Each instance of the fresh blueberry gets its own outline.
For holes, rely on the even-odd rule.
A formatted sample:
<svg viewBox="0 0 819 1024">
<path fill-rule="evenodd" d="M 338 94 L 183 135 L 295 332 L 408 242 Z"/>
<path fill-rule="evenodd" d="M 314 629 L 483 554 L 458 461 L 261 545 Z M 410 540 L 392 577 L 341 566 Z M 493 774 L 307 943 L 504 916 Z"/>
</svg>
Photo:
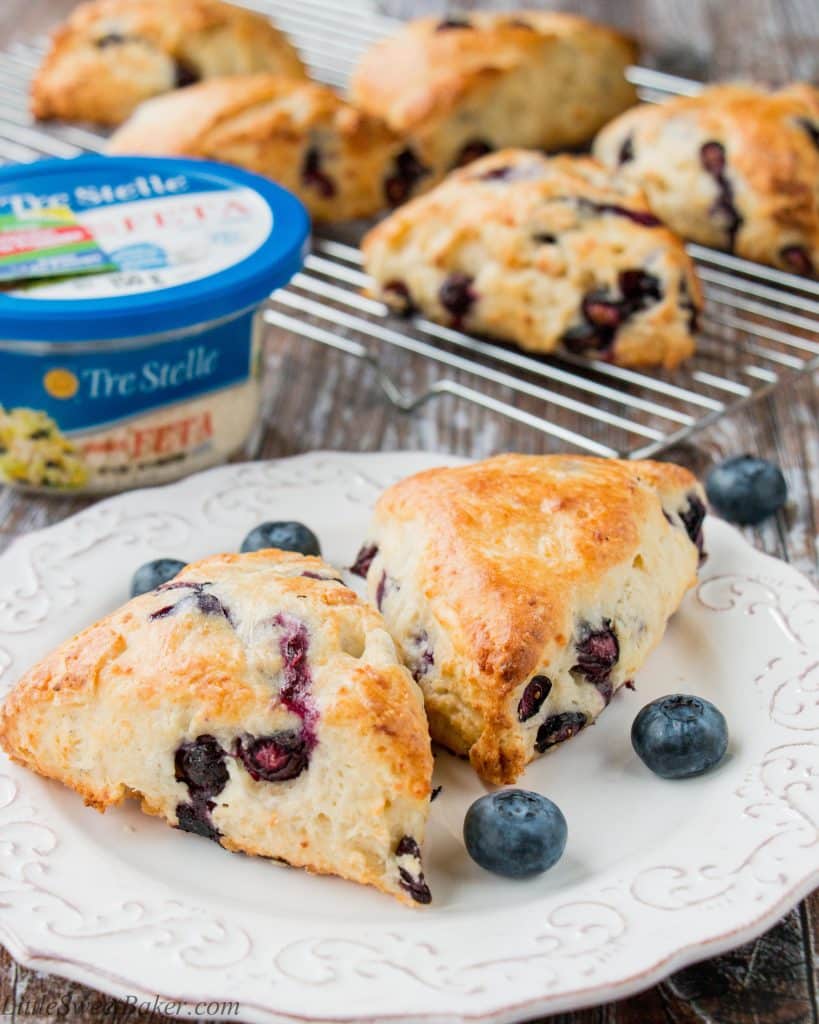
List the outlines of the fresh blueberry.
<svg viewBox="0 0 819 1024">
<path fill-rule="evenodd" d="M 756 524 L 770 516 L 785 504 L 787 497 L 787 485 L 780 469 L 771 462 L 748 455 L 744 455 L 729 459 L 714 468 L 706 480 L 706 492 L 709 500 L 717 512 L 727 520 L 744 525 Z"/>
<path fill-rule="evenodd" d="M 315 534 L 306 526 L 297 522 L 286 521 L 284 522 L 266 522 L 254 528 L 245 538 L 241 547 L 241 552 L 246 553 L 273 548 L 300 553 L 304 555 L 321 556 L 320 544 Z"/>
<path fill-rule="evenodd" d="M 308 745 L 301 731 L 289 730 L 257 738 L 251 737 L 237 738 L 235 748 L 235 753 L 253 779 L 257 781 L 277 782 L 294 779 L 308 767 L 309 757 Z"/>
<path fill-rule="evenodd" d="M 191 791 L 199 791 L 210 796 L 218 795 L 230 779 L 225 761 L 225 754 L 217 740 L 212 735 L 201 735 L 194 741 L 183 743 L 175 752 L 175 780 L 185 783 Z"/>
<path fill-rule="evenodd" d="M 131 584 L 131 596 L 135 597 L 152 591 L 173 579 L 185 567 L 186 563 L 175 559 L 161 558 L 144 564 L 137 569 L 133 576 Z"/>
<path fill-rule="evenodd" d="M 674 779 L 698 776 L 716 766 L 724 758 L 728 743 L 728 731 L 725 717 L 711 702 L 699 697 L 683 694 L 673 694 L 658 699 L 645 706 L 636 717 L 631 729 L 631 740 L 636 753 L 649 769 L 664 778 Z"/>
<path fill-rule="evenodd" d="M 564 815 L 552 801 L 536 793 L 518 789 L 507 789 L 485 795 L 472 804 L 466 815 L 463 832 L 468 853 L 480 866 L 491 872 L 508 877 L 525 878 L 544 872 L 558 861 L 564 852 L 567 839 L 567 825 Z"/>
</svg>

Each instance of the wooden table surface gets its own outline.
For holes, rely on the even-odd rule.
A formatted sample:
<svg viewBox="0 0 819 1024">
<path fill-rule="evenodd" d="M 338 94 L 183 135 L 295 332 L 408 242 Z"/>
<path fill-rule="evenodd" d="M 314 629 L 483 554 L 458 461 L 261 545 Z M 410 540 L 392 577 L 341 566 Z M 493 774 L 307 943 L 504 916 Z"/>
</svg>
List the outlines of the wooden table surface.
<svg viewBox="0 0 819 1024">
<path fill-rule="evenodd" d="M 388 408 L 379 398 L 372 379 L 352 360 L 324 349 L 281 339 L 271 342 L 268 359 L 272 372 L 271 413 L 261 454 L 267 458 L 321 448 L 368 451 L 416 448 L 483 457 L 494 450 L 543 451 L 548 442 L 526 429 L 446 396 L 409 418 Z M 819 81 L 819 0 L 638 0 L 575 0 L 554 5 L 618 24 L 643 40 L 647 62 L 666 70 L 703 79 L 744 76 L 780 82 L 794 76 Z M 733 952 L 680 971 L 655 988 L 626 1001 L 553 1018 L 563 1024 L 695 1024 L 819 1024 L 819 893 L 813 895 L 758 940 Z M 701 475 L 715 459 L 748 451 L 778 461 L 787 478 L 792 498 L 781 517 L 747 533 L 753 543 L 816 578 L 819 567 L 819 452 L 817 374 L 717 423 L 675 456 Z M 0 948 L 0 1014 L 38 1024 L 60 1020 L 83 1022 L 102 1019 L 93 1009 L 93 993 L 87 988 L 21 968 Z M 0 550 L 19 534 L 54 522 L 83 506 L 76 500 L 35 501 L 0 490 Z M 74 5 L 74 0 L 0 0 L 0 44 L 41 33 Z M 443 4 L 388 0 L 383 6 L 395 14 L 443 9 Z M 103 1019 L 142 1022 L 158 1018 L 123 1011 Z"/>
</svg>

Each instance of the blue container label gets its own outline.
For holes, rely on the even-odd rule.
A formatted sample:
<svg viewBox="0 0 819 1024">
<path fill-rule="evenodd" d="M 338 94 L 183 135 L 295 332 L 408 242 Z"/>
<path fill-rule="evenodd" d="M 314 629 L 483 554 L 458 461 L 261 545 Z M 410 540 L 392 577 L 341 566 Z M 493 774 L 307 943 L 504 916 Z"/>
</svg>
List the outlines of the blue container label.
<svg viewBox="0 0 819 1024">
<path fill-rule="evenodd" d="M 56 422 L 64 434 L 107 425 L 152 409 L 187 399 L 246 380 L 251 372 L 252 352 L 252 312 L 207 331 L 144 348 L 79 354 L 57 353 L 51 358 L 20 352 L 0 351 L 0 405 L 8 409 L 21 406 L 42 411 Z"/>
<path fill-rule="evenodd" d="M 123 482 L 156 482 L 169 476 L 168 466 L 187 464 L 193 469 L 214 463 L 238 448 L 250 434 L 258 413 L 259 341 L 254 312 L 248 312 L 220 325 L 173 340 L 120 349 L 108 347 L 74 353 L 55 347 L 49 355 L 34 351 L 0 349 L 0 481 L 38 488 L 104 490 Z"/>
</svg>

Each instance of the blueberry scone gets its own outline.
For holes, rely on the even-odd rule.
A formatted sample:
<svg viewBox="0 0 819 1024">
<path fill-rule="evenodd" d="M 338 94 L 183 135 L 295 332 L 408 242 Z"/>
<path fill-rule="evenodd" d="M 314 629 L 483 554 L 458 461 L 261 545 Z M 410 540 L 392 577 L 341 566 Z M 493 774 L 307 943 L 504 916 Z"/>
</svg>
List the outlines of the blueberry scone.
<svg viewBox="0 0 819 1024">
<path fill-rule="evenodd" d="M 88 804 L 102 810 L 135 795 L 146 812 L 231 850 L 283 860 L 293 865 L 375 886 L 410 905 L 430 901 L 419 858 L 431 794 L 432 756 L 420 691 L 401 664 L 380 616 L 343 584 L 336 571 L 318 558 L 269 550 L 252 554 L 215 556 L 187 567 L 171 582 L 133 601 L 69 641 L 28 673 L 8 696 L 0 718 L 0 743 L 14 760 L 79 792 Z"/>
<path fill-rule="evenodd" d="M 629 684 L 663 634 L 667 622 L 696 578 L 705 508 L 702 490 L 689 472 L 671 464 L 606 460 L 588 457 L 503 455 L 466 466 L 428 470 L 390 487 L 379 499 L 368 539 L 352 570 L 367 577 L 369 590 L 412 673 L 423 690 L 432 738 L 459 755 L 468 755 L 475 770 L 490 784 L 514 783 L 530 760 L 572 737 L 594 721 L 620 687 Z"/>
<path fill-rule="evenodd" d="M 672 368 L 694 351 L 701 292 L 693 265 L 681 242 L 649 211 L 643 193 L 630 183 L 613 183 L 610 173 L 588 157 L 547 157 L 530 151 L 508 150 L 487 156 L 449 175 L 439 186 L 393 213 L 366 236 L 362 245 L 366 270 L 375 279 L 375 293 L 398 312 L 418 311 L 446 325 L 491 335 L 543 354 L 558 348 L 603 357 L 625 366 L 657 365 Z"/>
<path fill-rule="evenodd" d="M 563 13 L 524 11 L 440 18 L 422 18 L 408 24 L 396 36 L 380 42 L 364 55 L 352 77 L 351 94 L 357 105 L 385 119 L 392 128 L 412 141 L 418 164 L 408 170 L 429 184 L 446 172 L 492 150 L 513 146 L 551 150 L 575 148 L 588 142 L 605 123 L 636 102 L 636 93 L 625 77 L 625 69 L 638 55 L 634 43 L 609 28 Z"/>
<path fill-rule="evenodd" d="M 698 95 L 639 107 L 619 118 L 601 132 L 594 145 L 595 155 L 623 180 L 642 187 L 655 214 L 684 238 L 801 275 L 815 275 L 819 269 L 819 89 L 807 84 L 798 84 L 773 92 L 749 86 L 724 85 L 708 88 Z"/>
<path fill-rule="evenodd" d="M 402 168 L 413 159 L 406 146 L 383 122 L 350 106 L 326 86 L 272 75 L 263 74 L 215 79 L 148 101 L 112 137 L 108 151 L 121 154 L 186 155 L 230 162 L 274 179 L 300 197 L 315 219 L 333 221 L 369 216 L 409 195 Z"/>
<path fill-rule="evenodd" d="M 51 46 L 32 84 L 32 111 L 38 119 L 84 120 L 105 125 L 118 125 L 146 98 L 214 76 L 262 71 L 305 78 L 304 66 L 291 43 L 263 16 L 217 0 L 93 0 L 78 7 L 53 36 Z"/>
</svg>

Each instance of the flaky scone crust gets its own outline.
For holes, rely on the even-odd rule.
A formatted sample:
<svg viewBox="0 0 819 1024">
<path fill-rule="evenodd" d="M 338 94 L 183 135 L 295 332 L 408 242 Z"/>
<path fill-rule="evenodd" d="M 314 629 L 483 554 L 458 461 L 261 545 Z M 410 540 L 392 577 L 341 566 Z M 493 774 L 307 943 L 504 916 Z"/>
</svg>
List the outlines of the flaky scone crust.
<svg viewBox="0 0 819 1024">
<path fill-rule="evenodd" d="M 625 78 L 625 69 L 637 56 L 636 44 L 615 31 L 582 18 L 562 13 L 522 11 L 469 14 L 467 29 L 442 19 L 429 16 L 410 22 L 393 37 L 379 42 L 362 57 L 351 79 L 351 95 L 357 104 L 386 120 L 396 130 L 410 137 L 433 180 L 450 169 L 465 144 L 482 141 L 496 149 L 512 146 L 552 150 L 575 147 L 589 141 L 604 123 L 637 101 L 635 91 Z"/>
<path fill-rule="evenodd" d="M 177 806 L 189 798 L 185 785 L 174 778 L 174 753 L 182 742 L 213 734 L 229 752 L 232 738 L 244 734 L 262 735 L 293 727 L 293 714 L 277 701 L 276 681 L 282 672 L 274 617 L 280 613 L 306 623 L 310 631 L 309 660 L 318 739 L 306 770 L 285 782 L 254 781 L 236 758 L 227 757 L 230 779 L 211 813 L 226 848 L 283 860 L 317 873 L 335 874 L 376 887 L 410 904 L 414 903 L 399 883 L 396 845 L 406 833 L 421 844 L 431 791 L 432 756 L 421 694 L 396 654 L 379 614 L 340 582 L 337 572 L 320 559 L 271 550 L 245 555 L 219 555 L 187 566 L 175 581 L 204 581 L 233 616 L 199 614 L 194 608 L 151 620 L 151 614 L 180 599 L 186 591 L 172 588 L 142 595 L 65 643 L 25 675 L 8 695 L 0 716 L 0 745 L 15 761 L 80 793 L 88 804 L 102 811 L 132 795 L 141 799 L 143 810 L 177 824 Z"/>
<path fill-rule="evenodd" d="M 375 281 L 375 293 L 391 306 L 407 305 L 444 324 L 491 335 L 536 352 L 552 352 L 584 324 L 584 303 L 603 290 L 611 301 L 622 297 L 619 274 L 632 271 L 651 273 L 661 289 L 660 299 L 640 305 L 618 326 L 612 341 L 600 339 L 571 350 L 598 354 L 621 365 L 675 367 L 695 350 L 693 330 L 702 297 L 694 266 L 681 241 L 651 217 L 644 194 L 630 183 L 617 183 L 607 170 L 588 157 L 562 156 L 549 158 L 530 151 L 507 150 L 484 157 L 453 173 L 430 192 L 404 205 L 370 231 L 361 244 L 365 268 Z M 457 318 L 442 301 L 442 290 L 452 275 L 469 278 L 472 302 Z M 635 222 L 648 215 L 654 226 Z"/>
<path fill-rule="evenodd" d="M 610 679 L 614 691 L 631 679 L 663 635 L 666 622 L 696 578 L 698 553 L 679 518 L 691 496 L 703 494 L 692 474 L 672 464 L 607 460 L 588 457 L 503 455 L 465 466 L 428 470 L 390 487 L 378 501 L 367 543 L 377 549 L 367 576 L 369 590 L 424 694 L 433 739 L 466 756 L 486 782 L 513 783 L 536 754 L 535 733 L 545 717 L 569 710 L 582 710 L 591 722 L 607 704 L 593 684 L 577 677 L 575 642 L 585 627 L 610 622 L 619 639 L 619 660 Z M 540 715 L 521 723 L 517 711 L 524 688 L 535 675 L 546 675 L 554 687 Z"/>
<path fill-rule="evenodd" d="M 31 103 L 34 116 L 41 119 L 85 120 L 105 125 L 119 125 L 145 98 L 174 88 L 174 60 L 183 61 L 202 77 L 264 71 L 295 77 L 307 77 L 302 62 L 289 40 L 262 15 L 218 0 L 90 0 L 76 8 L 65 23 L 54 32 L 48 52 L 31 85 Z M 128 41 L 118 46 L 97 47 L 98 40 L 116 35 Z"/>
<path fill-rule="evenodd" d="M 231 162 L 271 178 L 298 195 L 316 219 L 334 221 L 370 216 L 386 206 L 385 183 L 404 144 L 383 122 L 349 105 L 326 86 L 267 74 L 215 78 L 146 102 L 112 137 L 108 151 L 117 154 L 185 155 Z M 324 178 L 317 180 L 304 173 L 310 150 L 318 155 L 317 169 Z M 332 195 L 321 183 L 332 183 Z"/>
<path fill-rule="evenodd" d="M 594 144 L 595 155 L 625 179 L 643 187 L 656 214 L 682 236 L 705 245 L 734 251 L 739 256 L 799 273 L 819 272 L 819 89 L 804 82 L 773 92 L 749 85 L 723 85 L 706 88 L 698 96 L 677 98 L 655 105 L 644 105 L 626 113 L 602 130 Z M 719 184 L 703 165 L 700 148 L 713 141 L 724 148 L 725 163 L 724 176 L 742 222 L 732 239 L 725 213 L 719 209 Z M 788 254 L 794 246 L 804 251 L 804 256 Z"/>
</svg>

